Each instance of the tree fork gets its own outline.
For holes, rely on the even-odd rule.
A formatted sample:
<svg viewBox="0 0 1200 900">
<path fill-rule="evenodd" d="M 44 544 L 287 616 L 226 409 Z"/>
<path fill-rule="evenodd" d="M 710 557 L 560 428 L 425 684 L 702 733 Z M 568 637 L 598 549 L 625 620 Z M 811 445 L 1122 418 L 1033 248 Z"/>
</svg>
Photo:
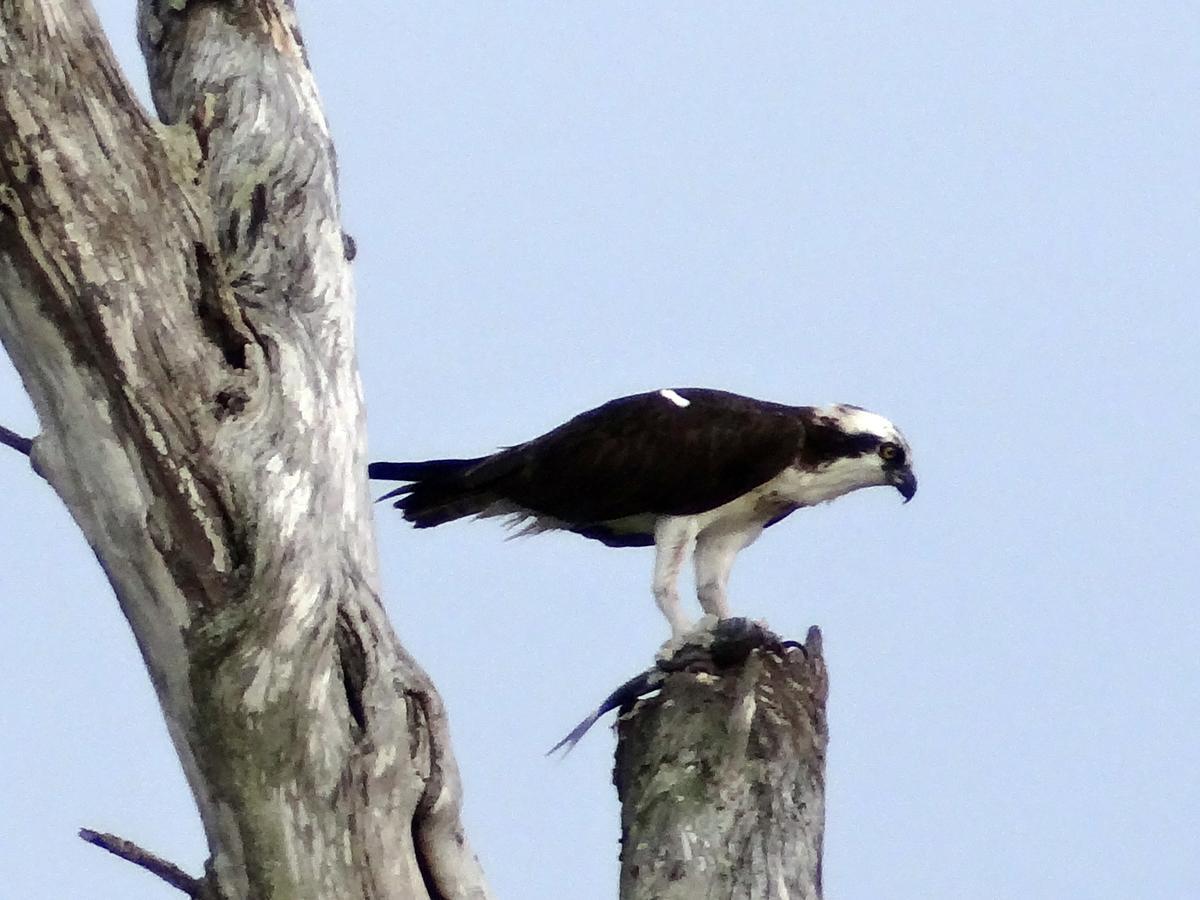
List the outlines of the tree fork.
<svg viewBox="0 0 1200 900">
<path fill-rule="evenodd" d="M 824 769 L 828 735 L 825 710 L 828 686 L 819 629 L 811 628 L 804 644 L 788 643 L 744 619 L 722 621 L 708 643 L 685 645 L 667 664 L 672 668 L 656 696 L 637 701 L 619 720 L 614 779 L 622 805 L 620 900 L 820 900 L 824 817 Z"/>
</svg>

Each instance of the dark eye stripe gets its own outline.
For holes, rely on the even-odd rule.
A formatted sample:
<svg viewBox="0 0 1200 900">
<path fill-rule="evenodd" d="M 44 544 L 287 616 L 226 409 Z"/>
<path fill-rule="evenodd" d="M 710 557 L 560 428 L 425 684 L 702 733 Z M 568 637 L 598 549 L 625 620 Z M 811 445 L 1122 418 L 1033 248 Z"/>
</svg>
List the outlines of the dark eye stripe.
<svg viewBox="0 0 1200 900">
<path fill-rule="evenodd" d="M 856 458 L 876 453 L 884 442 L 878 435 L 869 433 L 845 433 L 837 421 L 828 417 L 818 417 L 806 425 L 804 442 L 799 457 L 805 465 L 817 465 L 838 458 Z M 904 460 L 904 449 L 896 444 L 897 455 L 890 460 L 883 460 L 884 465 L 902 465 Z"/>
<path fill-rule="evenodd" d="M 891 442 L 886 442 L 880 445 L 879 453 L 887 466 L 892 467 L 897 467 L 903 465 L 905 461 L 905 450 L 900 446 Z"/>
</svg>

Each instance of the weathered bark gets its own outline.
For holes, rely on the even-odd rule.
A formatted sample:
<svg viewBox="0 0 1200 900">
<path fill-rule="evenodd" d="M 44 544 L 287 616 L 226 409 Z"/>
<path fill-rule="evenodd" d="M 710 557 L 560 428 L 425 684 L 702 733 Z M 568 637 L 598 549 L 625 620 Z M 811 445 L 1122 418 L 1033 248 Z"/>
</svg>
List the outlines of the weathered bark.
<svg viewBox="0 0 1200 900">
<path fill-rule="evenodd" d="M 354 353 L 353 290 L 338 210 L 333 149 L 289 1 L 140 2 L 139 23 L 160 125 L 138 105 L 112 58 L 89 4 L 58 0 L 0 0 L 0 335 L 33 401 L 42 429 L 32 445 L 34 462 L 69 508 L 106 572 L 141 649 L 204 825 L 210 852 L 204 895 L 232 898 L 482 898 L 487 890 L 459 823 L 460 786 L 439 698 L 427 678 L 398 642 L 381 607 L 364 456 L 364 415 Z"/>
<path fill-rule="evenodd" d="M 656 697 L 640 700 L 619 721 L 615 781 L 622 804 L 621 899 L 630 900 L 817 900 L 821 897 L 827 678 L 818 629 L 811 629 L 805 646 L 785 646 L 774 636 L 736 619 L 723 623 L 708 648 L 685 647 L 669 664 L 684 669 L 667 674 Z"/>
</svg>

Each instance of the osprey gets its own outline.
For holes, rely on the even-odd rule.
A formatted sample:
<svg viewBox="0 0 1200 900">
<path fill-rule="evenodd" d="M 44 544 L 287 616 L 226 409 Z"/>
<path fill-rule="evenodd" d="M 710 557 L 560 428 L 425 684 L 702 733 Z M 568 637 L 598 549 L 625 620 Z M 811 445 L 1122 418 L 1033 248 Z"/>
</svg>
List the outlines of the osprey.
<svg viewBox="0 0 1200 900">
<path fill-rule="evenodd" d="M 535 439 L 479 458 L 371 463 L 370 478 L 408 482 L 385 495 L 419 529 L 466 517 L 506 516 L 525 533 L 564 529 L 613 547 L 655 546 L 652 592 L 676 637 L 691 627 L 680 607 L 676 581 L 690 549 L 693 553 L 697 596 L 705 613 L 728 619 L 727 583 L 736 554 L 797 509 L 823 503 L 863 487 L 891 485 L 910 501 L 917 488 L 909 447 L 897 428 L 883 417 L 849 404 L 820 407 L 781 405 L 712 389 L 678 388 L 618 398 L 581 414 Z"/>
</svg>

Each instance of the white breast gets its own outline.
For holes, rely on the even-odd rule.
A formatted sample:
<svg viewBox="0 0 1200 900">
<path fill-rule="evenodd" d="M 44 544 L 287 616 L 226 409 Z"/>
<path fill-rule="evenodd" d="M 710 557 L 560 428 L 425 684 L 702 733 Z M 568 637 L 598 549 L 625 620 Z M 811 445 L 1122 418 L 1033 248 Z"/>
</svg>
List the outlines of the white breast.
<svg viewBox="0 0 1200 900">
<path fill-rule="evenodd" d="M 789 467 L 764 484 L 748 493 L 712 510 L 694 516 L 699 532 L 715 526 L 723 529 L 737 529 L 767 522 L 789 507 L 805 507 L 827 502 L 859 488 L 883 483 L 881 470 L 873 459 L 841 459 L 819 469 L 814 470 Z"/>
</svg>

